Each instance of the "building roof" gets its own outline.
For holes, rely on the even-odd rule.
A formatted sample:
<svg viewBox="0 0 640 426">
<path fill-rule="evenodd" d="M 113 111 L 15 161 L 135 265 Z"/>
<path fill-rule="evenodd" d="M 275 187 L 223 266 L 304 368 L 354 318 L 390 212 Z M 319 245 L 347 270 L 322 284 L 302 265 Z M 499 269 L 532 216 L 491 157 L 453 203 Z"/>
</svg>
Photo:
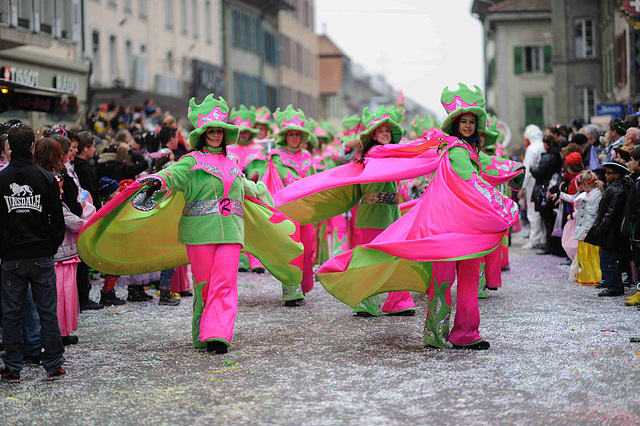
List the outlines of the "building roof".
<svg viewBox="0 0 640 426">
<path fill-rule="evenodd" d="M 347 57 L 335 44 L 330 38 L 325 35 L 318 35 L 318 54 L 320 57 L 325 56 L 340 56 Z"/>
<path fill-rule="evenodd" d="M 521 12 L 544 11 L 551 11 L 551 0 L 506 0 L 492 6 L 487 10 L 490 12 Z"/>
</svg>

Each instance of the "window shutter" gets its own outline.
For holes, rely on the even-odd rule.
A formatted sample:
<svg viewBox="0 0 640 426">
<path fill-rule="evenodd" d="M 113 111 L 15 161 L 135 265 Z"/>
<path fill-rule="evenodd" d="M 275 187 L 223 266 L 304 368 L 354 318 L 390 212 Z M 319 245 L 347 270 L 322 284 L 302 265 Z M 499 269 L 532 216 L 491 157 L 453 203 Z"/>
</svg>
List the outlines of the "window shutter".
<svg viewBox="0 0 640 426">
<path fill-rule="evenodd" d="M 552 66 L 551 62 L 552 52 L 552 46 L 550 45 L 544 45 L 543 48 L 543 55 L 544 65 L 543 69 L 545 74 L 549 74 L 552 73 Z"/>
<path fill-rule="evenodd" d="M 516 75 L 518 75 L 523 73 L 523 47 L 519 46 L 515 46 L 517 47 L 514 47 L 514 71 Z"/>
</svg>

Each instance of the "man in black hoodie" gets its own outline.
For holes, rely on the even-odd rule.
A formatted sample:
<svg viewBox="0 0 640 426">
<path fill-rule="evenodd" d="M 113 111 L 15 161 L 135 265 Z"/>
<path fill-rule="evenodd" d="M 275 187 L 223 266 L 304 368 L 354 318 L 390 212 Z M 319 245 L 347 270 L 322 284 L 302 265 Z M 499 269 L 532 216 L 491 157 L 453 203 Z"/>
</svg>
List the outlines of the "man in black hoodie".
<svg viewBox="0 0 640 426">
<path fill-rule="evenodd" d="M 58 379 L 66 373 L 62 367 L 64 350 L 58 324 L 56 278 L 53 256 L 64 239 L 65 227 L 58 183 L 53 175 L 33 163 L 34 132 L 28 125 L 18 124 L 9 128 L 8 139 L 12 154 L 9 165 L 0 172 L 0 195 L 2 199 L 0 210 L 0 258 L 2 262 L 2 291 L 3 341 L 6 352 L 1 356 L 4 362 L 1 380 L 18 383 L 23 365 L 23 342 L 21 330 L 21 319 L 28 285 L 31 284 L 33 298 L 38 310 L 41 326 L 40 342 L 43 348 L 42 365 L 47 370 L 50 380 Z"/>
</svg>

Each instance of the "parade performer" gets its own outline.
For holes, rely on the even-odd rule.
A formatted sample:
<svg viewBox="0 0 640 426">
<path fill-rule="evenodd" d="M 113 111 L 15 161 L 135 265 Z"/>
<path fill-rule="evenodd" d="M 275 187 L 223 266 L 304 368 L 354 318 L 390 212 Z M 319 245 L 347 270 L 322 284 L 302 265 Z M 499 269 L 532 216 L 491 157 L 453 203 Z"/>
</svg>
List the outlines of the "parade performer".
<svg viewBox="0 0 640 426">
<path fill-rule="evenodd" d="M 90 220 L 77 241 L 79 253 L 94 268 L 111 274 L 140 273 L 166 269 L 190 263 L 194 279 L 193 341 L 195 346 L 216 353 L 226 353 L 232 338 L 238 303 L 237 284 L 237 268 L 242 247 L 256 255 L 276 278 L 285 283 L 293 284 L 301 281 L 302 248 L 299 242 L 299 227 L 270 206 L 271 198 L 265 186 L 245 178 L 234 160 L 227 155 L 226 148 L 237 141 L 238 127 L 227 122 L 228 108 L 225 101 L 208 95 L 200 105 L 191 99 L 187 115 L 195 128 L 188 138 L 195 151 L 183 156 L 178 162 L 155 174 L 142 177 L 111 201 Z"/>
<path fill-rule="evenodd" d="M 369 243 L 391 224 L 400 218 L 400 210 L 398 206 L 398 189 L 397 180 L 387 182 L 378 182 L 359 184 L 362 195 L 356 214 L 355 227 L 360 229 L 361 240 L 358 245 Z M 363 124 L 368 128 L 359 135 L 363 147 L 359 161 L 364 162 L 370 151 L 379 146 L 399 143 L 404 135 L 404 131 L 397 122 L 397 114 L 396 109 L 381 106 L 372 114 L 366 107 L 363 114 Z M 409 292 L 391 292 L 382 308 L 382 312 L 392 315 L 415 315 L 415 305 Z M 366 299 L 352 310 L 357 316 L 380 316 L 380 299 L 378 294 Z"/>
<path fill-rule="evenodd" d="M 284 111 L 276 110 L 275 117 L 280 130 L 275 144 L 276 148 L 269 153 L 269 159 L 267 163 L 267 169 L 262 180 L 269 190 L 273 194 L 294 182 L 316 173 L 313 163 L 313 158 L 309 152 L 300 147 L 309 140 L 310 132 L 304 127 L 306 119 L 303 110 L 294 110 L 290 104 Z M 304 298 L 304 294 L 311 290 L 314 284 L 313 266 L 315 250 L 315 231 L 313 223 L 300 226 L 300 235 L 304 250 L 303 271 L 302 280 L 299 285 L 291 285 L 287 283 L 282 283 L 285 306 L 297 306 Z"/>
<path fill-rule="evenodd" d="M 389 227 L 371 242 L 335 257 L 321 267 L 317 274 L 320 281 L 331 294 L 354 308 L 367 297 L 380 293 L 399 290 L 427 292 L 429 301 L 424 340 L 428 346 L 447 348 L 451 342 L 454 348 L 489 349 L 489 344 L 479 334 L 479 314 L 477 293 L 479 277 L 479 259 L 499 246 L 505 231 L 517 220 L 518 209 L 512 200 L 504 198 L 493 186 L 501 180 L 507 181 L 513 178 L 513 174 L 506 173 L 496 178 L 482 173 L 478 157 L 480 143 L 477 134 L 487 126 L 481 89 L 471 90 L 463 84 L 454 92 L 444 89 L 441 101 L 449 115 L 442 125 L 442 131 L 451 136 L 422 144 L 440 147 L 436 165 L 424 163 L 418 175 L 426 174 L 425 169 L 436 169 L 425 192 L 412 209 Z M 300 200 L 297 187 L 292 186 L 273 198 L 281 211 L 290 211 L 294 208 L 311 210 L 316 207 L 309 205 L 323 193 Z M 457 273 L 457 307 L 454 328 L 449 333 L 449 319 L 451 307 L 451 287 Z M 421 158 L 401 158 L 405 165 L 404 172 Z M 421 145 L 400 145 L 417 149 Z"/>
<path fill-rule="evenodd" d="M 262 145 L 254 141 L 259 132 L 255 127 L 255 110 L 249 110 L 244 105 L 240 105 L 239 109 L 232 109 L 228 120 L 233 124 L 239 127 L 238 143 L 227 147 L 228 153 L 236 157 L 239 166 L 246 177 L 257 183 L 263 170 L 267 159 L 265 155 L 266 152 Z M 249 270 L 256 273 L 264 273 L 265 270 L 262 264 L 253 256 L 249 254 L 243 253 L 240 258 L 239 271 L 242 272 Z"/>
<path fill-rule="evenodd" d="M 260 144 L 264 149 L 267 154 L 274 146 L 275 139 L 272 134 L 273 129 L 273 125 L 271 121 L 272 115 L 271 111 L 267 106 L 263 106 L 255 109 L 255 127 L 258 131 L 255 142 Z"/>
</svg>

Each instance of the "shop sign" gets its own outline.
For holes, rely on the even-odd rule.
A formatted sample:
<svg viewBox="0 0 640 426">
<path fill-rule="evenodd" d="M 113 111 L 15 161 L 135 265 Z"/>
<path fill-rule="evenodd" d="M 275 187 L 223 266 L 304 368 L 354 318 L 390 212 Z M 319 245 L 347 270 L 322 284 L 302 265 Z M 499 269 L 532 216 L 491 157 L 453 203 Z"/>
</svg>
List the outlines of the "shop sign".
<svg viewBox="0 0 640 426">
<path fill-rule="evenodd" d="M 597 104 L 596 107 L 596 115 L 599 116 L 606 115 L 610 115 L 614 117 L 622 117 L 624 114 L 624 104 Z"/>
<path fill-rule="evenodd" d="M 194 90 L 196 98 L 200 98 L 212 93 L 216 96 L 224 96 L 224 70 L 221 68 L 209 63 L 200 61 L 193 59 L 193 78 Z"/>
<path fill-rule="evenodd" d="M 71 93 L 78 93 L 80 84 L 79 78 L 71 76 L 66 75 L 56 74 L 53 81 L 53 87 L 60 90 Z"/>
<path fill-rule="evenodd" d="M 56 97 L 37 95 L 25 93 L 14 92 L 11 99 L 11 106 L 15 109 L 44 112 L 51 113 L 55 111 L 56 105 Z"/>
<path fill-rule="evenodd" d="M 39 72 L 33 70 L 20 68 L 16 67 L 5 66 L 0 68 L 0 74 L 4 79 L 20 84 L 31 87 L 35 87 L 39 85 L 38 84 Z"/>
</svg>

